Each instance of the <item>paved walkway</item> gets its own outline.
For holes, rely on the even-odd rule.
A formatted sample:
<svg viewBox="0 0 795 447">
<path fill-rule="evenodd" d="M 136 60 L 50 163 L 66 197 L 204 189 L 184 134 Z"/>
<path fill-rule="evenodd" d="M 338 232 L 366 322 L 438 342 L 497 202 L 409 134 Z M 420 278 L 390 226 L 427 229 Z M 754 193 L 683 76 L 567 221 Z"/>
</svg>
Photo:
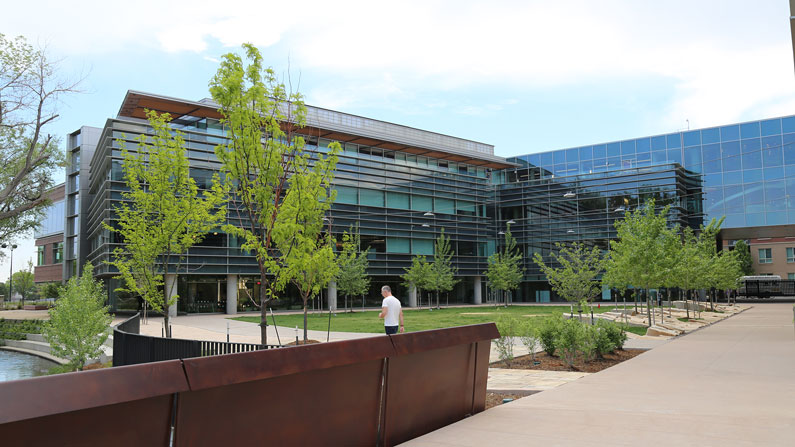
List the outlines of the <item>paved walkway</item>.
<svg viewBox="0 0 795 447">
<path fill-rule="evenodd" d="M 721 322 L 663 344 L 629 361 L 564 385 L 499 406 L 411 441 L 404 445 L 431 446 L 525 445 L 588 446 L 600 445 L 621 446 L 653 445 L 668 446 L 795 446 L 795 338 L 792 304 L 757 304 L 751 309 Z"/>
</svg>

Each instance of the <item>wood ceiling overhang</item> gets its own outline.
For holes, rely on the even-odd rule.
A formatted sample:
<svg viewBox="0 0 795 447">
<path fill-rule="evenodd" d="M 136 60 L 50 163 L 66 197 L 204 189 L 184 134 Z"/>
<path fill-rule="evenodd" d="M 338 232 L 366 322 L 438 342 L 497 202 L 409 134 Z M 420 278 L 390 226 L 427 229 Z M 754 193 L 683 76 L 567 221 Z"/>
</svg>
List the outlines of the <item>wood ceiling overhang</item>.
<svg viewBox="0 0 795 447">
<path fill-rule="evenodd" d="M 494 169 L 501 169 L 517 166 L 512 163 L 431 149 L 417 147 L 398 143 L 333 131 L 311 126 L 305 126 L 299 132 L 303 134 L 345 143 L 351 143 L 396 151 L 438 159 L 465 163 L 476 166 Z M 138 92 L 128 91 L 120 109 L 118 116 L 146 119 L 146 110 L 152 110 L 162 113 L 169 113 L 174 119 L 186 115 L 197 117 L 205 117 L 221 120 L 222 116 L 214 106 L 196 102 L 192 102 Z"/>
</svg>

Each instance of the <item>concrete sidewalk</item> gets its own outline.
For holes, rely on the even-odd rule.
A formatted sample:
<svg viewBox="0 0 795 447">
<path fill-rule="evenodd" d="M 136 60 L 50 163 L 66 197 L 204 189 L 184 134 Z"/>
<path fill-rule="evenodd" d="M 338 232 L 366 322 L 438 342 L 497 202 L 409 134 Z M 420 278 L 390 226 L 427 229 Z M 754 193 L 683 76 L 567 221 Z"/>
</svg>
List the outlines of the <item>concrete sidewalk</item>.
<svg viewBox="0 0 795 447">
<path fill-rule="evenodd" d="M 757 304 L 751 309 L 721 322 L 663 344 L 627 362 L 555 388 L 496 407 L 409 442 L 404 445 L 433 446 L 542 445 L 591 446 L 595 445 L 726 446 L 795 446 L 795 337 L 792 306 L 788 304 Z"/>
</svg>

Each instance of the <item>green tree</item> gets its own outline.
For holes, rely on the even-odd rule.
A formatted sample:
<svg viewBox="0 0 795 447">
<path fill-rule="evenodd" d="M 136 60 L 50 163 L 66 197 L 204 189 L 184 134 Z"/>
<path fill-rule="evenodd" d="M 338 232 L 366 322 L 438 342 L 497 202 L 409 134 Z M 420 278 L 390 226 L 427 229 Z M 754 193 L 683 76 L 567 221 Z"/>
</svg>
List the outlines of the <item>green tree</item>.
<svg viewBox="0 0 795 447">
<path fill-rule="evenodd" d="M 22 37 L 11 39 L 0 33 L 0 240 L 11 240 L 37 227 L 49 202 L 46 193 L 54 184 L 53 176 L 57 169 L 63 166 L 64 155 L 59 146 L 58 138 L 47 132 L 50 126 L 58 117 L 57 108 L 62 96 L 77 91 L 78 83 L 62 79 L 58 71 L 58 63 L 50 60 L 44 51 L 35 49 Z"/>
<path fill-rule="evenodd" d="M 596 245 L 588 249 L 583 243 L 575 242 L 570 245 L 556 244 L 557 253 L 553 252 L 551 256 L 553 262 L 558 266 L 546 265 L 540 253 L 535 253 L 534 260 L 546 276 L 552 287 L 558 294 L 568 301 L 582 305 L 589 302 L 601 292 L 601 286 L 597 278 L 602 271 L 604 262 L 601 250 Z"/>
<path fill-rule="evenodd" d="M 330 208 L 336 196 L 336 191 L 330 189 L 338 156 L 331 154 L 326 157 L 319 153 L 310 171 L 308 154 L 293 157 L 290 185 L 286 193 L 273 229 L 273 242 L 280 255 L 276 288 L 282 291 L 289 281 L 296 286 L 303 302 L 304 341 L 307 341 L 307 301 L 313 298 L 340 272 L 334 253 L 334 241 L 330 230 L 324 233 L 323 228 L 323 217 Z"/>
<path fill-rule="evenodd" d="M 22 305 L 24 305 L 25 301 L 35 290 L 33 267 L 32 261 L 29 260 L 27 270 L 21 270 L 12 274 L 12 284 L 13 290 L 20 294 L 22 298 Z"/>
<path fill-rule="evenodd" d="M 690 227 L 685 227 L 682 233 L 681 242 L 676 257 L 676 263 L 674 267 L 676 281 L 672 284 L 685 293 L 685 305 L 687 318 L 689 318 L 689 300 L 687 299 L 689 292 L 698 286 L 707 269 L 706 259 L 703 252 L 699 247 L 696 235 Z"/>
<path fill-rule="evenodd" d="M 48 282 L 40 285 L 40 293 L 42 298 L 59 298 L 61 294 L 62 284 L 58 282 Z"/>
<path fill-rule="evenodd" d="M 349 296 L 364 295 L 370 287 L 370 279 L 367 274 L 367 270 L 369 266 L 368 253 L 369 255 L 369 247 L 362 252 L 361 247 L 359 228 L 357 222 L 356 226 L 352 225 L 348 231 L 343 232 L 342 248 L 337 258 L 340 269 L 337 279 L 337 286 L 339 291 L 345 298 L 345 308 L 347 309 Z"/>
<path fill-rule="evenodd" d="M 120 235 L 126 244 L 114 250 L 112 260 L 107 262 L 118 270 L 122 285 L 118 290 L 141 296 L 154 311 L 163 312 L 166 336 L 171 337 L 168 308 L 177 302 L 176 275 L 182 271 L 184 258 L 189 248 L 203 239 L 209 231 L 221 224 L 225 218 L 225 189 L 214 174 L 211 188 L 200 193 L 194 180 L 190 175 L 183 133 L 170 129 L 170 115 L 147 111 L 148 120 L 153 132 L 152 136 L 140 135 L 136 152 L 129 152 L 121 140 L 124 179 L 129 189 L 121 193 L 124 200 L 115 210 L 119 218 L 115 225 L 102 222 L 105 228 Z M 166 275 L 171 275 L 170 280 L 166 282 Z"/>
<path fill-rule="evenodd" d="M 742 272 L 743 276 L 749 276 L 754 275 L 753 263 L 749 247 L 745 240 L 739 240 L 735 243 L 733 252 L 737 258 Z"/>
<path fill-rule="evenodd" d="M 88 263 L 84 266 L 82 276 L 71 278 L 64 289 L 62 298 L 57 301 L 56 306 L 49 311 L 50 320 L 43 328 L 43 335 L 50 344 L 54 355 L 70 360 L 72 365 L 78 370 L 82 370 L 88 360 L 99 357 L 102 353 L 101 347 L 109 335 L 109 325 L 112 319 L 108 312 L 108 307 L 103 305 L 105 294 L 102 284 L 93 280 L 93 266 Z"/>
<path fill-rule="evenodd" d="M 645 205 L 630 213 L 624 219 L 615 222 L 618 239 L 611 242 L 609 257 L 605 264 L 605 278 L 608 285 L 617 286 L 623 283 L 644 290 L 646 295 L 648 325 L 651 326 L 652 320 L 650 305 L 650 289 L 664 286 L 666 277 L 673 265 L 673 259 L 665 255 L 677 237 L 675 229 L 667 228 L 667 216 L 670 206 L 663 208 L 660 213 L 656 213 L 654 200 L 648 200 Z"/>
<path fill-rule="evenodd" d="M 429 283 L 431 266 L 426 260 L 425 256 L 416 256 L 412 258 L 412 264 L 410 268 L 404 269 L 406 273 L 400 276 L 404 280 L 404 284 L 410 289 L 415 288 L 419 302 L 421 308 L 421 296 L 422 290 L 427 288 Z M 430 306 L 430 298 L 429 300 L 429 308 Z"/>
<path fill-rule="evenodd" d="M 449 237 L 445 237 L 444 228 L 442 228 L 439 236 L 435 242 L 434 253 L 434 257 L 429 269 L 428 284 L 428 290 L 436 292 L 436 299 L 437 309 L 440 308 L 439 293 L 452 291 L 458 281 L 455 277 L 457 273 L 457 268 L 452 265 L 453 252 L 451 246 Z"/>
<path fill-rule="evenodd" d="M 522 266 L 522 255 L 511 233 L 509 224 L 505 233 L 505 238 L 502 251 L 497 251 L 488 257 L 488 268 L 484 273 L 487 277 L 487 281 L 490 287 L 504 292 L 508 291 L 512 291 L 518 288 L 524 273 L 524 269 Z M 507 307 L 507 299 L 505 302 Z"/>
<path fill-rule="evenodd" d="M 308 164 L 309 154 L 304 151 L 305 141 L 297 132 L 306 122 L 306 110 L 301 93 L 288 91 L 283 82 L 277 81 L 273 69 L 264 67 L 261 54 L 253 45 L 243 44 L 248 62 L 245 66 L 241 56 L 231 53 L 224 55 L 216 74 L 210 82 L 210 91 L 213 98 L 220 106 L 219 110 L 227 133 L 227 143 L 217 146 L 215 151 L 224 173 L 235 186 L 231 200 L 241 222 L 241 226 L 225 225 L 225 231 L 243 240 L 241 248 L 255 255 L 260 273 L 260 289 L 258 305 L 261 311 L 261 344 L 267 344 L 267 309 L 269 301 L 275 298 L 276 286 L 286 283 L 279 278 L 282 254 L 277 247 L 275 234 L 280 232 L 279 245 L 283 247 L 294 246 L 288 240 L 290 236 L 278 227 L 288 221 L 279 217 L 284 202 L 294 185 L 315 184 L 320 179 L 331 179 L 334 166 L 331 161 L 341 150 L 339 143 L 330 143 L 328 159 L 321 157 L 312 170 L 303 169 L 303 164 Z M 299 194 L 297 201 L 317 201 L 319 198 Z M 309 244 L 310 237 L 297 236 L 295 244 Z M 296 177 L 311 176 L 305 181 Z"/>
</svg>

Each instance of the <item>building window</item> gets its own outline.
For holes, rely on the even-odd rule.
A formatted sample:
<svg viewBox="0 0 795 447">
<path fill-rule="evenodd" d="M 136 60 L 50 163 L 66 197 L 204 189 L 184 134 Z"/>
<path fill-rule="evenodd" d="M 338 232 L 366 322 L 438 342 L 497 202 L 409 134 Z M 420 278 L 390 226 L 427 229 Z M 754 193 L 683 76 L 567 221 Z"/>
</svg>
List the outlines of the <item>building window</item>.
<svg viewBox="0 0 795 447">
<path fill-rule="evenodd" d="M 787 275 L 787 279 L 790 280 L 795 280 L 795 273 L 788 273 Z"/>
<path fill-rule="evenodd" d="M 786 249 L 786 253 L 787 263 L 795 263 L 795 247 L 787 247 Z"/>
<path fill-rule="evenodd" d="M 53 245 L 53 263 L 55 264 L 62 263 L 63 261 L 63 242 L 59 242 L 54 244 Z"/>
<path fill-rule="evenodd" d="M 772 259 L 772 249 L 770 248 L 763 248 L 765 249 L 760 249 L 758 250 L 759 256 L 759 263 L 762 264 L 769 264 L 773 262 Z"/>
<path fill-rule="evenodd" d="M 37 265 L 41 266 L 45 264 L 45 246 L 41 245 L 37 247 L 38 254 L 37 259 L 38 260 Z"/>
</svg>

